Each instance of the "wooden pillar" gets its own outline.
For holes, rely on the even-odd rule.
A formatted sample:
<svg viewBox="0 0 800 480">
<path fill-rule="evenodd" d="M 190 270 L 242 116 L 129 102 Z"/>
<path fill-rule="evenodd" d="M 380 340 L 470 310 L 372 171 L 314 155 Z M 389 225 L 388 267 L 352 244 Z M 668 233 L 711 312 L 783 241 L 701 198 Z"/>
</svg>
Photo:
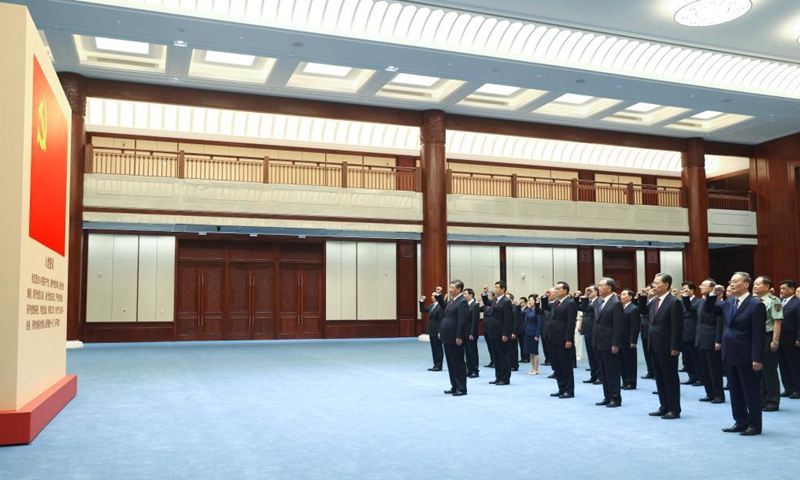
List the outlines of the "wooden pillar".
<svg viewBox="0 0 800 480">
<path fill-rule="evenodd" d="M 441 110 L 423 111 L 421 129 L 421 153 L 420 157 L 422 174 L 423 229 L 421 239 L 422 283 L 423 295 L 429 297 L 437 286 L 442 286 L 446 292 L 447 272 L 447 200 L 445 140 L 446 136 L 445 115 Z M 423 332 L 428 325 L 423 325 Z"/>
<path fill-rule="evenodd" d="M 84 261 L 83 228 L 83 210 L 86 134 L 85 128 L 86 106 L 86 86 L 84 77 L 73 73 L 65 72 L 59 74 L 59 78 L 72 110 L 72 127 L 70 161 L 69 224 L 69 252 L 68 275 L 67 320 L 67 340 L 81 340 L 81 323 L 83 315 L 83 267 Z"/>
<path fill-rule="evenodd" d="M 595 283 L 597 279 L 595 279 L 595 271 L 594 248 L 593 246 L 579 246 L 577 250 L 578 260 L 578 285 L 573 286 L 573 290 L 582 292 L 587 286 Z"/>
<path fill-rule="evenodd" d="M 661 272 L 660 255 L 660 251 L 656 249 L 645 249 L 645 277 L 643 285 L 649 285 L 653 281 L 656 274 Z"/>
<path fill-rule="evenodd" d="M 709 258 L 708 209 L 708 192 L 705 171 L 705 148 L 704 141 L 699 138 L 687 139 L 686 146 L 681 156 L 682 166 L 682 186 L 686 195 L 686 207 L 688 211 L 689 235 L 689 243 L 685 244 L 684 257 L 684 278 L 698 284 L 710 275 Z"/>
</svg>

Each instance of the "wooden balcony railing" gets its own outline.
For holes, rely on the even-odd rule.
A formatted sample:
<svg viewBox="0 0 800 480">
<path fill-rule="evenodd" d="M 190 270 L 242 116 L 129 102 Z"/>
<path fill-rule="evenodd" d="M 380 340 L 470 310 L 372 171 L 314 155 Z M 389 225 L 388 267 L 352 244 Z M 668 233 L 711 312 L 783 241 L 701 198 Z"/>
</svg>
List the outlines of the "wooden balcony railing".
<svg viewBox="0 0 800 480">
<path fill-rule="evenodd" d="M 756 200 L 755 195 L 751 192 L 730 191 L 726 190 L 709 189 L 708 208 L 717 209 L 747 211 L 756 211 Z"/>
<path fill-rule="evenodd" d="M 88 145 L 86 151 L 86 173 L 94 173 L 241 182 L 305 185 L 312 186 L 390 190 L 421 191 L 421 178 L 415 167 L 376 166 L 342 163 L 334 163 L 237 156 L 193 154 L 182 152 L 105 148 Z"/>
<path fill-rule="evenodd" d="M 386 190 L 421 191 L 421 169 L 412 167 L 374 166 L 355 164 L 322 162 L 220 155 L 188 154 L 182 151 L 176 152 L 95 147 L 89 144 L 86 149 L 86 172 L 110 174 L 243 182 Z M 592 181 L 575 179 L 561 179 L 477 173 L 457 172 L 447 169 L 448 193 L 454 194 L 552 200 L 576 201 L 619 204 L 682 207 L 686 206 L 683 188 Z M 755 211 L 755 199 L 751 193 L 719 190 L 709 190 L 708 208 L 734 210 Z"/>
</svg>

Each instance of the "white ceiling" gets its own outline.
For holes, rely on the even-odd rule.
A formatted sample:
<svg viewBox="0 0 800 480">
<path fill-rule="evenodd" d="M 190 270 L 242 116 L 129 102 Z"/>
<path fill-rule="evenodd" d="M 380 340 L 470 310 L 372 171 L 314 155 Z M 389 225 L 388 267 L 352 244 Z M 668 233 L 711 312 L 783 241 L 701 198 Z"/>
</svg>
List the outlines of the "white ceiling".
<svg viewBox="0 0 800 480">
<path fill-rule="evenodd" d="M 65 0 L 25 0 L 13 2 L 27 5 L 38 28 L 46 34 L 58 71 L 73 71 L 89 77 L 188 87 L 421 110 L 439 108 L 449 113 L 681 137 L 701 136 L 712 140 L 753 145 L 800 131 L 800 100 L 671 83 L 647 79 L 411 46 L 196 18 Z M 750 13 L 728 24 L 704 28 L 681 27 L 671 19 L 674 0 L 506 0 L 492 2 L 489 10 L 485 0 L 431 0 L 415 3 L 559 25 L 792 63 L 800 63 L 800 3 L 777 0 L 756 1 Z M 81 65 L 72 35 L 100 36 L 167 45 L 166 68 L 163 74 Z M 707 110 L 751 116 L 749 120 L 705 134 L 666 128 L 670 121 L 646 125 L 624 125 L 602 120 L 606 115 L 641 101 L 688 110 L 679 119 Z M 278 59 L 265 83 L 245 84 L 228 80 L 189 77 L 193 49 L 240 53 Z M 286 86 L 299 64 L 307 61 L 349 66 L 377 71 L 356 93 L 301 89 Z M 383 70 L 390 65 L 397 66 L 400 72 L 432 76 L 463 81 L 463 86 L 437 104 L 375 95 L 395 74 Z M 509 111 L 481 109 L 457 103 L 486 83 L 517 86 L 549 92 L 519 110 Z M 559 117 L 532 112 L 566 92 L 621 100 L 613 109 L 585 118 Z M 189 48 L 174 47 L 175 40 L 187 41 Z"/>
</svg>

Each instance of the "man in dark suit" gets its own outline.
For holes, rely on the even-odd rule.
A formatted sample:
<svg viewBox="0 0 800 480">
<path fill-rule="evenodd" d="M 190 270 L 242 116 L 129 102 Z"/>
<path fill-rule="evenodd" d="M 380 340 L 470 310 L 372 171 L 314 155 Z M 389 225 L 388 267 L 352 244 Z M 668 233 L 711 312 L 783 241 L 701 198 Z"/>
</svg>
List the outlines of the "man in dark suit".
<svg viewBox="0 0 800 480">
<path fill-rule="evenodd" d="M 536 305 L 537 313 L 542 315 L 541 344 L 544 354 L 544 361 L 542 365 L 547 366 L 551 366 L 552 355 L 550 351 L 550 328 L 552 316 L 552 312 L 543 310 L 542 305 L 547 303 L 555 298 L 550 290 L 547 290 L 541 297 L 540 304 Z"/>
<path fill-rule="evenodd" d="M 721 340 L 723 328 L 723 319 L 713 311 L 709 312 L 705 311 L 704 307 L 708 294 L 712 293 L 716 285 L 714 279 L 706 279 L 700 285 L 701 297 L 698 304 L 692 303 L 689 296 L 683 296 L 682 301 L 686 310 L 696 312 L 698 322 L 696 333 L 695 346 L 701 353 L 700 359 L 703 365 L 703 380 L 706 396 L 698 400 L 702 402 L 710 402 L 716 404 L 725 403 L 725 397 L 723 385 L 723 366 L 721 354 Z"/>
<path fill-rule="evenodd" d="M 450 378 L 451 388 L 443 393 L 462 396 L 467 394 L 467 374 L 465 361 L 464 342 L 469 333 L 470 319 L 468 302 L 463 294 L 464 285 L 462 281 L 455 279 L 450 282 L 449 292 L 450 298 L 446 305 L 440 328 L 439 338 L 442 340 Z"/>
<path fill-rule="evenodd" d="M 649 336 L 648 311 L 646 308 L 644 311 L 638 303 L 638 294 L 633 302 L 637 304 L 637 309 L 639 310 L 641 327 L 642 352 L 645 362 L 647 371 L 645 375 L 640 378 L 645 379 L 655 379 L 654 373 L 652 355 L 648 348 L 649 344 Z M 643 291 L 643 295 L 647 297 L 645 302 L 652 300 L 652 286 L 648 285 Z"/>
<path fill-rule="evenodd" d="M 502 281 L 497 281 L 494 286 L 495 298 L 490 305 L 488 322 L 490 339 L 494 345 L 495 355 L 495 369 L 496 379 L 489 383 L 501 386 L 510 384 L 511 367 L 506 344 L 510 339 L 513 328 L 513 316 L 510 299 L 506 295 L 506 284 Z M 489 303 L 488 296 L 488 287 L 485 286 L 482 298 L 485 304 Z"/>
<path fill-rule="evenodd" d="M 784 392 L 780 395 L 794 399 L 800 399 L 800 328 L 800 300 L 793 295 L 797 287 L 797 282 L 790 279 L 781 281 L 780 294 L 784 316 L 780 333 L 779 348 L 779 362 L 781 377 L 784 387 Z"/>
<path fill-rule="evenodd" d="M 577 317 L 577 304 L 569 295 L 569 285 L 563 281 L 559 281 L 554 288 L 555 300 L 552 304 L 543 302 L 542 306 L 543 310 L 548 310 L 552 312 L 550 327 L 550 337 L 553 368 L 558 382 L 558 391 L 550 395 L 564 399 L 574 397 L 574 374 L 570 355 L 574 342 L 574 336 Z"/>
<path fill-rule="evenodd" d="M 495 297 L 494 292 L 488 291 L 488 287 L 484 285 L 482 296 L 482 302 L 481 311 L 483 314 L 483 325 L 484 339 L 488 349 L 490 358 L 490 363 L 484 366 L 487 368 L 495 368 L 495 357 L 494 345 L 489 334 L 489 328 L 488 324 L 490 317 L 488 312 L 490 311 Z"/>
<path fill-rule="evenodd" d="M 695 290 L 696 286 L 693 282 L 687 281 L 682 283 L 680 291 L 681 297 L 688 297 L 689 308 L 687 308 L 685 301 L 682 301 L 683 311 L 683 342 L 682 349 L 683 369 L 688 375 L 688 379 L 681 383 L 684 385 L 703 386 L 703 364 L 700 360 L 700 356 L 695 346 L 697 323 L 697 313 L 700 300 L 695 295 Z"/>
<path fill-rule="evenodd" d="M 751 278 L 749 274 L 744 272 L 735 272 L 729 283 L 731 294 L 730 298 L 722 300 L 724 289 L 720 284 L 715 287 L 713 294 L 708 296 L 704 308 L 708 312 L 714 311 L 718 315 L 723 315 L 722 356 L 726 366 L 732 411 L 735 422 L 733 426 L 723 429 L 726 432 L 738 432 L 742 435 L 748 436 L 761 434 L 762 428 L 762 406 L 761 389 L 764 349 L 766 334 L 766 308 L 762 302 L 749 293 Z"/>
<path fill-rule="evenodd" d="M 444 301 L 442 295 L 442 287 L 437 286 L 435 291 L 431 295 L 433 302 L 427 308 L 424 303 L 427 297 L 421 296 L 419 302 L 420 311 L 423 313 L 428 313 L 428 334 L 430 342 L 433 360 L 433 366 L 427 370 L 432 371 L 441 371 L 444 355 L 442 343 L 439 337 L 440 325 L 443 314 Z"/>
<path fill-rule="evenodd" d="M 620 370 L 623 386 L 622 388 L 626 390 L 634 390 L 637 386 L 637 370 L 638 366 L 637 347 L 641 323 L 641 316 L 637 306 L 633 302 L 635 294 L 632 290 L 627 289 L 620 292 L 620 298 L 623 308 L 623 326 L 620 335 L 619 345 L 620 349 L 620 354 L 618 355 L 620 362 Z"/>
<path fill-rule="evenodd" d="M 480 305 L 475 299 L 475 294 L 473 288 L 465 288 L 464 293 L 468 303 L 470 321 L 469 330 L 469 337 L 466 343 L 465 350 L 466 354 L 467 374 L 468 378 L 475 378 L 479 377 L 478 337 L 478 326 L 480 318 Z"/>
<path fill-rule="evenodd" d="M 652 354 L 654 372 L 660 404 L 659 409 L 649 414 L 652 416 L 658 416 L 668 420 L 680 418 L 681 409 L 680 402 L 680 382 L 678 372 L 678 361 L 682 340 L 682 329 L 683 309 L 680 301 L 670 293 L 673 279 L 670 274 L 659 273 L 655 276 L 652 286 L 653 300 L 648 304 L 646 294 L 640 294 L 638 307 L 640 311 L 647 311 L 647 320 L 649 327 L 649 342 L 648 349 Z"/>
<path fill-rule="evenodd" d="M 586 348 L 590 373 L 590 378 L 582 382 L 585 383 L 593 383 L 597 384 L 601 383 L 600 362 L 596 355 L 595 349 L 592 346 L 594 342 L 595 310 L 595 305 L 598 294 L 598 286 L 593 284 L 585 288 L 585 296 L 580 297 L 580 302 L 577 309 L 583 313 L 583 317 L 581 322 L 580 333 L 584 335 L 584 344 Z"/>
<path fill-rule="evenodd" d="M 595 404 L 612 408 L 621 406 L 619 356 L 619 342 L 622 330 L 624 314 L 622 304 L 613 293 L 616 287 L 614 280 L 605 276 L 597 283 L 598 289 L 598 298 L 595 302 L 595 326 L 593 338 L 595 353 L 600 363 L 600 371 L 604 394 L 604 400 Z"/>
<path fill-rule="evenodd" d="M 518 331 L 524 324 L 524 314 L 522 310 L 526 305 L 522 305 L 520 301 L 515 300 L 514 294 L 506 293 L 506 295 L 511 302 L 513 324 L 510 339 L 506 344 L 506 346 L 508 353 L 511 371 L 519 371 L 519 366 Z"/>
</svg>

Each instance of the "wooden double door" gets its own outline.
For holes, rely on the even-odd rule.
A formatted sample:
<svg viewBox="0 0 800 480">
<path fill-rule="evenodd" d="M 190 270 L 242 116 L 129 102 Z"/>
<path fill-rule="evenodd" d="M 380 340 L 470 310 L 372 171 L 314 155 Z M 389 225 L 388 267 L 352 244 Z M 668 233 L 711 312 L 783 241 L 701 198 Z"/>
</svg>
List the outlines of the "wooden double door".
<svg viewBox="0 0 800 480">
<path fill-rule="evenodd" d="M 309 338 L 321 338 L 323 323 L 323 277 L 321 244 L 270 244 L 250 245 L 240 242 L 226 244 L 210 242 L 188 242 L 179 244 L 179 253 L 176 298 L 176 339 L 181 340 L 227 340 Z"/>
</svg>

